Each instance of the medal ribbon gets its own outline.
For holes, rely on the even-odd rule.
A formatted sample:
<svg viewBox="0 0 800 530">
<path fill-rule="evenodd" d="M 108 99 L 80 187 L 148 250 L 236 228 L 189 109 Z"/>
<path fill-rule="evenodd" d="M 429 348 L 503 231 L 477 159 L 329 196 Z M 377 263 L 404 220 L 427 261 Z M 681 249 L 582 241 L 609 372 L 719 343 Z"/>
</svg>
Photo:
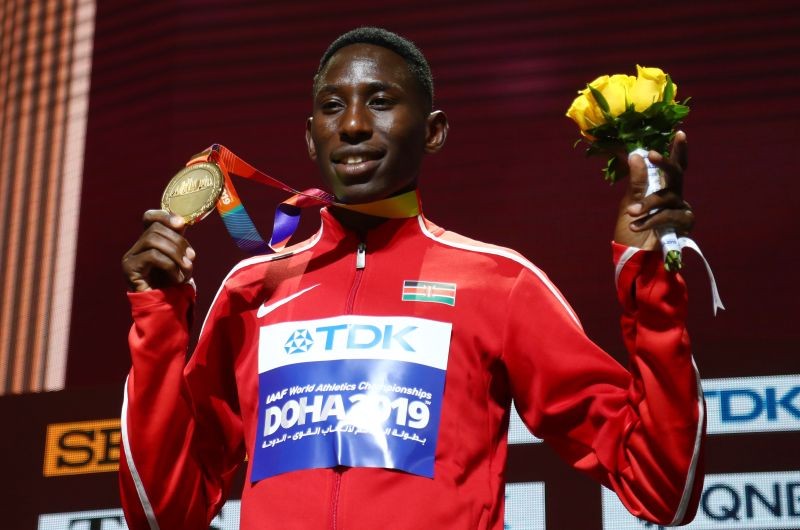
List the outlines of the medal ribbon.
<svg viewBox="0 0 800 530">
<path fill-rule="evenodd" d="M 224 187 L 216 207 L 229 233 L 240 249 L 249 254 L 262 254 L 276 252 L 284 248 L 297 228 L 302 208 L 329 205 L 379 217 L 392 218 L 407 218 L 417 216 L 420 210 L 418 192 L 414 190 L 389 198 L 364 204 L 346 204 L 337 202 L 332 194 L 316 188 L 299 191 L 253 167 L 221 144 L 214 144 L 187 162 L 187 167 L 197 163 L 208 162 L 216 164 L 220 169 L 224 178 Z M 265 242 L 253 223 L 234 187 L 231 174 L 251 180 L 291 193 L 292 196 L 277 206 L 274 221 L 272 234 L 269 243 Z"/>
<path fill-rule="evenodd" d="M 678 257 L 678 268 L 680 267 L 682 248 L 689 248 L 695 251 L 700 257 L 704 264 L 711 287 L 712 296 L 713 312 L 716 317 L 718 309 L 725 309 L 719 294 L 718 288 L 710 265 L 695 241 L 688 237 L 678 237 L 674 229 L 667 229 L 657 233 L 660 241 L 667 270 L 676 270 L 667 266 L 670 262 L 668 258 L 671 252 L 675 252 Z M 650 195 L 662 189 L 660 171 L 648 158 L 648 150 L 639 147 L 629 153 L 629 157 L 634 154 L 640 155 L 644 159 L 648 174 L 648 186 L 644 196 Z"/>
</svg>

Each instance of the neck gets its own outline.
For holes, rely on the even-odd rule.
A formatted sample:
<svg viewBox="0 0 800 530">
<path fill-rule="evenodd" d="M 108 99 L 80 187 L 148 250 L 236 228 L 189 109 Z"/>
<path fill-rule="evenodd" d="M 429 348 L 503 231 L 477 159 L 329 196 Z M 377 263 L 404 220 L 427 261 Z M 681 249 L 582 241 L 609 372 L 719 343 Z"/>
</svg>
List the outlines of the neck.
<svg viewBox="0 0 800 530">
<path fill-rule="evenodd" d="M 418 215 L 420 210 L 419 195 L 414 187 L 405 190 L 389 198 L 366 203 L 352 204 L 335 203 L 331 204 L 331 213 L 344 227 L 365 237 L 366 232 L 384 223 L 387 219 L 408 218 Z"/>
<path fill-rule="evenodd" d="M 363 238 L 367 232 L 386 222 L 388 218 L 369 215 L 355 211 L 336 207 L 329 208 L 331 213 L 343 227 L 356 233 Z"/>
</svg>

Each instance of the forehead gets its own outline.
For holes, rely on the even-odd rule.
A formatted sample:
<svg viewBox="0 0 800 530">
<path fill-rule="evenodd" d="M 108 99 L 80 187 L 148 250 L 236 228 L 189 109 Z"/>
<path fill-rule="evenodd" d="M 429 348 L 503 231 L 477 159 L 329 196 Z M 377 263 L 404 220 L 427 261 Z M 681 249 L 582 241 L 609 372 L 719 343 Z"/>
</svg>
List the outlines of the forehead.
<svg viewBox="0 0 800 530">
<path fill-rule="evenodd" d="M 404 58 L 393 51 L 380 46 L 363 43 L 358 43 L 343 47 L 332 56 L 320 75 L 319 87 L 357 85 L 378 82 L 396 85 L 405 90 L 410 91 L 417 89 L 416 82 Z"/>
</svg>

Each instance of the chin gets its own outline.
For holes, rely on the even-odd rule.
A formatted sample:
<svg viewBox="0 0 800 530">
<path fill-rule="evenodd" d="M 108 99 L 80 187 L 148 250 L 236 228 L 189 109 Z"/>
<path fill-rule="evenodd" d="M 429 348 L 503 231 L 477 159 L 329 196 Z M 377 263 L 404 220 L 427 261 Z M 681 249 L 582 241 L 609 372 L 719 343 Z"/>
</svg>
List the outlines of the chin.
<svg viewBox="0 0 800 530">
<path fill-rule="evenodd" d="M 337 200 L 342 203 L 347 204 L 359 204 L 371 202 L 386 198 L 386 197 L 378 195 L 348 191 L 345 191 L 340 194 L 336 193 Z"/>
<path fill-rule="evenodd" d="M 339 201 L 346 204 L 357 204 L 371 202 L 389 197 L 391 194 L 384 191 L 377 190 L 368 182 L 364 183 L 336 186 L 333 191 Z"/>
</svg>

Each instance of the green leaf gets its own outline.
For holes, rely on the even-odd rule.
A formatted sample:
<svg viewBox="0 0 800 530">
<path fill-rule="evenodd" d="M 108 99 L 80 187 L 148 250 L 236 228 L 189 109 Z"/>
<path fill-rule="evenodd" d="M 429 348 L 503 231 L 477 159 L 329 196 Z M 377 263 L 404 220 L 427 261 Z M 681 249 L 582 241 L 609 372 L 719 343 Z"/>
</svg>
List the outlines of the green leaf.
<svg viewBox="0 0 800 530">
<path fill-rule="evenodd" d="M 604 175 L 604 179 L 610 183 L 611 185 L 615 184 L 618 179 L 617 170 L 618 160 L 615 156 L 611 156 L 608 161 L 606 166 L 603 170 Z"/>
<path fill-rule="evenodd" d="M 608 103 L 600 91 L 590 85 L 587 85 L 591 93 L 598 105 L 604 113 L 610 113 L 610 108 Z"/>
<path fill-rule="evenodd" d="M 670 250 L 665 257 L 664 266 L 667 271 L 672 272 L 676 272 L 682 268 L 682 264 L 681 253 L 675 250 Z"/>
<path fill-rule="evenodd" d="M 647 117 L 652 117 L 657 115 L 664 111 L 665 104 L 662 102 L 655 102 L 652 104 L 641 113 Z"/>
<path fill-rule="evenodd" d="M 682 105 L 677 105 L 677 104 L 672 107 L 672 114 L 676 120 L 680 120 L 687 116 L 689 112 L 689 107 Z"/>
<path fill-rule="evenodd" d="M 674 89 L 674 85 L 669 75 L 666 73 L 666 79 L 667 83 L 664 89 L 663 100 L 665 103 L 669 104 L 673 103 L 674 99 L 675 90 Z"/>
</svg>

